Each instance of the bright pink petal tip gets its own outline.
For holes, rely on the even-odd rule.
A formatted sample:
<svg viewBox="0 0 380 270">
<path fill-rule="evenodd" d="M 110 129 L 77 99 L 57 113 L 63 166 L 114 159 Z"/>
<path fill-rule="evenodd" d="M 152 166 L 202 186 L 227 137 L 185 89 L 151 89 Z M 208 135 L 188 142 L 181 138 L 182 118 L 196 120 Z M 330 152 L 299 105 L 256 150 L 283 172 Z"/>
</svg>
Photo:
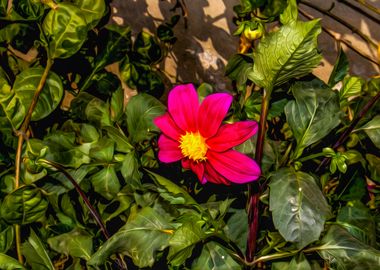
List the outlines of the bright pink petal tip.
<svg viewBox="0 0 380 270">
<path fill-rule="evenodd" d="M 162 162 L 166 163 L 175 162 L 180 160 L 184 157 L 183 156 L 180 150 L 178 142 L 173 140 L 166 136 L 166 135 L 162 134 L 159 138 L 158 143 L 159 150 L 158 155 L 159 160 Z"/>
<path fill-rule="evenodd" d="M 164 115 L 156 117 L 153 122 L 163 133 L 169 137 L 174 140 L 178 140 L 181 134 L 184 133 L 175 123 L 169 113 L 164 114 Z"/>
<path fill-rule="evenodd" d="M 232 95 L 225 93 L 215 93 L 217 94 L 212 94 L 206 97 L 203 101 L 199 108 L 198 117 L 198 124 L 199 130 L 203 137 L 208 138 L 216 134 L 231 105 L 233 99 Z"/>
<path fill-rule="evenodd" d="M 243 154 L 234 150 L 229 150 L 222 153 L 212 151 L 208 151 L 207 156 L 208 160 L 210 164 L 216 171 L 227 179 L 231 182 L 241 184 L 257 180 L 260 176 L 261 172 L 260 168 L 254 160 Z"/>
<path fill-rule="evenodd" d="M 179 85 L 173 88 L 170 92 L 168 98 L 168 110 L 171 116 L 178 127 L 185 131 L 189 131 L 194 132 L 197 130 L 197 119 L 199 106 L 199 102 L 197 92 L 192 84 L 187 84 L 185 85 Z"/>
<path fill-rule="evenodd" d="M 254 121 L 242 121 L 231 124 L 227 124 L 223 125 L 213 137 L 208 139 L 206 144 L 214 151 L 219 152 L 223 152 L 232 148 L 246 141 L 257 132 L 258 128 L 258 124 Z"/>
</svg>

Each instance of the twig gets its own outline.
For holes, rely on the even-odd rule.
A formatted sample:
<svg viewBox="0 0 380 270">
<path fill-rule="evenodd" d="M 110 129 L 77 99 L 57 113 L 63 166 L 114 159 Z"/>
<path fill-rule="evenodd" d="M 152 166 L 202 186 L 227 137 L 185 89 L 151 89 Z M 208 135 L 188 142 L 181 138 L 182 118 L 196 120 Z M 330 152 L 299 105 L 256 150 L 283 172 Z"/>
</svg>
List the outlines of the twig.
<svg viewBox="0 0 380 270">
<path fill-rule="evenodd" d="M 330 17 L 336 21 L 343 25 L 349 29 L 354 33 L 358 35 L 370 45 L 374 48 L 377 49 L 377 44 L 361 31 L 344 20 L 334 14 L 328 10 L 323 9 L 318 6 L 306 1 L 300 0 L 299 3 L 310 7 L 320 12 L 321 13 L 326 15 Z"/>
<path fill-rule="evenodd" d="M 380 67 L 380 65 L 377 61 L 372 59 L 372 58 L 360 50 L 361 49 L 356 48 L 347 41 L 343 39 L 342 39 L 334 34 L 334 32 L 328 28 L 324 26 L 322 26 L 323 31 L 324 31 L 337 41 L 342 43 L 354 51 L 362 57 L 366 59 L 379 67 Z M 314 19 L 314 18 L 301 9 L 299 9 L 299 12 L 305 17 L 310 20 Z"/>
<path fill-rule="evenodd" d="M 363 14 L 365 17 L 370 19 L 378 24 L 380 24 L 380 19 L 377 18 L 373 16 L 364 10 L 359 8 L 355 5 L 348 1 L 344 0 L 338 0 L 338 2 L 340 2 L 348 6 L 354 10 L 358 12 Z M 358 3 L 363 5 L 363 3 L 361 3 L 358 1 L 357 1 Z"/>
<path fill-rule="evenodd" d="M 257 181 L 249 184 L 248 189 L 248 223 L 249 227 L 248 230 L 247 245 L 246 256 L 249 263 L 253 261 L 256 248 L 256 242 L 258 233 L 259 225 L 259 198 L 262 188 Z M 270 96 L 270 92 L 267 92 L 264 88 L 264 93 L 263 95 L 258 134 L 257 142 L 256 144 L 255 159 L 258 165 L 261 166 L 263 155 L 264 142 L 266 130 L 266 121 L 268 112 Z"/>
<path fill-rule="evenodd" d="M 380 91 L 377 95 L 367 102 L 366 104 L 361 110 L 357 116 L 351 123 L 349 127 L 343 132 L 332 148 L 335 150 L 339 148 L 347 139 L 356 126 L 360 121 L 366 114 L 376 103 L 380 98 Z M 316 171 L 318 172 L 320 169 L 327 165 L 330 159 L 330 158 L 327 157 L 322 160 Z"/>
</svg>

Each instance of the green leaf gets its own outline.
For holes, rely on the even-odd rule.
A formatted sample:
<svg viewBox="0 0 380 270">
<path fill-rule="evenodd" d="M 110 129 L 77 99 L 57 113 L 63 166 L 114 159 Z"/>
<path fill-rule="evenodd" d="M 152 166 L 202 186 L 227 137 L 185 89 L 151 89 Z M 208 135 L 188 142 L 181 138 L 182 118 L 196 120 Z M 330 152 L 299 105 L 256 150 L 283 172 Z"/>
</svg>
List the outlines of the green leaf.
<svg viewBox="0 0 380 270">
<path fill-rule="evenodd" d="M 306 147 L 322 139 L 340 123 L 340 109 L 337 98 L 336 93 L 314 81 L 310 82 L 298 82 L 292 86 L 291 89 L 296 101 L 290 101 L 285 107 L 285 112 L 287 120 L 291 128 L 297 143 L 297 147 L 294 154 L 294 158 L 298 158 Z"/>
<path fill-rule="evenodd" d="M 159 175 L 148 170 L 146 170 L 154 181 L 158 187 L 160 197 L 161 196 L 172 204 L 181 204 L 194 205 L 198 205 L 198 203 L 183 189 L 171 181 Z"/>
<path fill-rule="evenodd" d="M 376 115 L 374 118 L 361 127 L 355 130 L 354 131 L 354 132 L 362 130 L 363 131 L 364 131 L 374 144 L 376 147 L 380 149 L 380 115 Z"/>
<path fill-rule="evenodd" d="M 342 107 L 348 104 L 348 99 L 352 100 L 351 99 L 360 95 L 364 82 L 363 78 L 351 76 L 353 77 L 348 77 L 343 80 L 343 86 L 341 90 L 340 88 L 339 95 L 340 101 L 341 107 Z"/>
<path fill-rule="evenodd" d="M 288 24 L 294 22 L 296 22 L 298 18 L 298 8 L 296 0 L 289 0 L 288 3 L 288 4 L 284 11 L 280 16 L 280 20 L 282 24 Z"/>
<path fill-rule="evenodd" d="M 73 0 L 72 2 L 81 10 L 85 20 L 88 25 L 90 29 L 95 27 L 103 16 L 106 10 L 105 0 Z"/>
<path fill-rule="evenodd" d="M 100 162 L 110 163 L 113 159 L 114 153 L 115 143 L 111 139 L 104 137 L 100 139 L 100 140 L 93 144 L 91 149 L 89 153 L 90 157 Z"/>
<path fill-rule="evenodd" d="M 190 257 L 194 248 L 197 243 L 206 238 L 206 235 L 202 229 L 202 223 L 190 221 L 191 222 L 186 222 L 174 232 L 173 236 L 170 238 L 169 243 L 170 246 L 168 255 L 168 259 L 171 265 L 175 266 L 179 266 L 183 264 L 186 260 L 186 259 Z"/>
<path fill-rule="evenodd" d="M 109 165 L 105 167 L 102 170 L 91 176 L 91 182 L 93 186 L 95 191 L 104 197 L 110 200 L 113 199 L 120 189 L 120 183 L 118 178 L 116 174 L 115 168 L 113 165 Z"/>
<path fill-rule="evenodd" d="M 15 128 L 18 128 L 21 124 L 32 101 L 34 95 L 44 71 L 43 67 L 27 68 L 17 76 L 12 90 L 14 94 L 12 98 L 4 108 L 5 111 L 8 117 L 12 122 Z M 50 70 L 45 85 L 39 98 L 36 106 L 32 114 L 31 121 L 37 121 L 49 115 L 60 103 L 63 95 L 63 88 L 62 83 L 58 75 L 51 71 Z"/>
<path fill-rule="evenodd" d="M 133 47 L 134 51 L 137 55 L 136 56 L 137 61 L 141 63 L 148 64 L 153 64 L 157 62 L 161 59 L 162 55 L 162 52 L 160 47 L 157 41 L 154 36 L 147 32 L 141 31 L 137 36 Z"/>
<path fill-rule="evenodd" d="M 239 82 L 241 84 L 245 83 L 247 79 L 247 72 L 251 69 L 253 61 L 253 59 L 252 58 L 242 54 L 235 54 L 229 59 L 225 69 L 225 76 L 228 76 L 231 80 L 235 80 Z"/>
<path fill-rule="evenodd" d="M 14 0 L 12 4 L 12 8 L 20 15 L 24 18 L 27 19 L 36 19 L 40 18 L 43 14 L 46 7 L 41 1 L 32 1 L 18 0 Z"/>
<path fill-rule="evenodd" d="M 48 203 L 44 198 L 40 190 L 32 186 L 22 186 L 11 193 L 5 196 L 0 210 L 0 215 L 7 223 L 16 224 L 28 224 L 33 222 L 44 216 Z"/>
<path fill-rule="evenodd" d="M 73 257 L 81 258 L 85 260 L 89 260 L 92 254 L 93 245 L 93 241 L 92 236 L 87 232 L 79 229 L 75 229 L 67 233 L 61 234 L 57 236 L 49 238 L 47 241 L 51 249 L 55 250 L 57 252 L 63 254 L 67 256 L 69 255 Z"/>
<path fill-rule="evenodd" d="M 1 253 L 0 254 L 0 268 L 4 270 L 25 270 L 24 266 L 20 264 L 17 260 L 5 254 Z"/>
<path fill-rule="evenodd" d="M 129 186 L 135 189 L 139 188 L 141 186 L 141 182 L 142 174 L 139 170 L 140 165 L 137 157 L 135 152 L 133 151 L 132 151 L 127 154 L 126 154 L 121 167 L 121 173 L 127 184 Z"/>
<path fill-rule="evenodd" d="M 298 249 L 300 249 L 318 239 L 324 228 L 324 224 L 326 220 L 330 215 L 330 210 L 325 198 L 313 177 L 306 173 L 289 168 L 283 168 L 273 174 L 270 184 L 270 200 L 269 205 L 272 212 L 274 224 L 286 241 L 296 243 Z"/>
<path fill-rule="evenodd" d="M 244 209 L 234 209 L 232 214 L 229 218 L 224 229 L 225 234 L 227 235 L 229 239 L 238 245 L 241 250 L 245 250 L 246 249 L 248 230 L 248 222 L 242 222 L 243 220 L 246 221 L 248 220 L 248 216 L 246 210 Z"/>
<path fill-rule="evenodd" d="M 366 159 L 368 162 L 368 168 L 370 172 L 371 176 L 371 180 L 378 181 L 376 182 L 380 183 L 380 157 L 370 154 L 366 154 Z"/>
<path fill-rule="evenodd" d="M 110 108 L 109 104 L 98 98 L 94 97 L 88 103 L 85 110 L 85 114 L 88 121 L 99 127 L 109 126 L 111 125 L 111 121 Z"/>
<path fill-rule="evenodd" d="M 153 97 L 147 94 L 141 93 L 131 98 L 127 106 L 126 112 L 127 118 L 127 123 L 130 141 L 134 144 L 142 141 L 151 139 L 154 136 L 153 131 L 159 132 L 159 129 L 154 125 L 153 120 L 156 117 L 162 115 L 165 111 L 165 107 L 160 101 Z"/>
<path fill-rule="evenodd" d="M 0 225 L 0 254 L 2 253 L 6 253 L 11 247 L 13 243 L 14 233 L 14 228 L 13 226 L 7 225 L 1 222 Z"/>
<path fill-rule="evenodd" d="M 141 268 L 146 267 L 152 267 L 155 260 L 155 253 L 164 249 L 168 246 L 170 237 L 172 233 L 172 228 L 167 217 L 160 212 L 150 207 L 144 207 L 136 213 L 136 210 L 132 210 L 127 223 L 117 232 L 100 247 L 96 253 L 94 253 L 88 263 L 89 265 L 98 266 L 102 265 L 111 254 L 118 253 L 124 253 L 131 257 L 135 265 Z"/>
<path fill-rule="evenodd" d="M 308 261 L 303 254 L 302 252 L 299 256 L 295 256 L 290 262 L 277 262 L 273 263 L 272 268 L 271 270 L 312 270 L 312 268 Z"/>
<path fill-rule="evenodd" d="M 120 119 L 124 112 L 124 92 L 122 88 L 120 86 L 112 95 L 110 103 L 111 115 L 111 120 L 115 122 L 116 122 Z"/>
<path fill-rule="evenodd" d="M 359 241 L 348 232 L 338 225 L 332 225 L 321 241 L 322 245 L 318 247 L 318 252 L 322 258 L 330 262 L 330 266 L 337 270 L 356 269 L 378 269 L 380 265 L 380 251 L 377 250 Z"/>
<path fill-rule="evenodd" d="M 50 10 L 43 21 L 42 28 L 41 39 L 46 41 L 48 45 L 48 51 L 51 58 L 67 58 L 73 55 L 81 48 L 87 37 L 88 26 L 85 19 L 85 14 L 75 5 L 68 3 L 57 3 L 57 8 Z"/>
<path fill-rule="evenodd" d="M 375 222 L 368 208 L 359 201 L 351 201 L 353 202 L 348 202 L 346 206 L 342 207 L 339 211 L 337 217 L 337 223 L 343 227 L 351 233 L 355 237 L 361 241 L 366 244 L 374 247 L 376 243 L 376 233 Z"/>
<path fill-rule="evenodd" d="M 51 261 L 42 241 L 41 240 L 34 231 L 33 228 L 30 233 L 30 235 L 27 242 L 24 242 L 23 246 L 22 244 L 22 252 L 25 257 L 27 262 L 32 268 L 32 269 L 51 270 L 55 270 L 55 269 Z"/>
<path fill-rule="evenodd" d="M 201 256 L 194 260 L 190 270 L 240 270 L 244 268 L 233 260 L 233 259 L 222 247 L 217 244 L 213 242 L 209 242 L 203 245 Z"/>
<path fill-rule="evenodd" d="M 330 75 L 328 83 L 329 86 L 332 87 L 338 83 L 340 81 L 348 74 L 349 68 L 349 63 L 346 55 L 341 47 L 340 46 L 337 59 L 331 74 Z"/>
<path fill-rule="evenodd" d="M 116 128 L 111 126 L 106 126 L 102 128 L 105 130 L 106 130 L 108 137 L 110 137 L 116 144 L 116 149 L 118 152 L 127 153 L 131 152 L 134 148 L 130 143 L 128 139 L 121 129 Z"/>
<path fill-rule="evenodd" d="M 289 79 L 306 75 L 315 67 L 319 64 L 321 57 L 317 49 L 317 38 L 321 31 L 321 28 L 318 20 L 314 20 L 307 22 L 301 22 L 299 21 L 282 26 L 279 31 L 271 33 L 264 37 L 260 42 L 258 46 L 252 71 L 248 74 L 248 78 L 258 85 L 270 91 L 276 86 L 280 85 L 288 81 Z"/>
</svg>

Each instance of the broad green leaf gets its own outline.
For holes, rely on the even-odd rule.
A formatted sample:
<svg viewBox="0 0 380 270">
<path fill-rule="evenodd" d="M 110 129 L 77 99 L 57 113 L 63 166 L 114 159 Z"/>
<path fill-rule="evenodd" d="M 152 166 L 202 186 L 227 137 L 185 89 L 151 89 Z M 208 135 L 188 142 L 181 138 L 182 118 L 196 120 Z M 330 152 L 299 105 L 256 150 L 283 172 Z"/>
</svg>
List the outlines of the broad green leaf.
<svg viewBox="0 0 380 270">
<path fill-rule="evenodd" d="M 290 262 L 278 262 L 273 263 L 271 270 L 311 270 L 313 269 L 303 254 L 302 252 L 299 256 L 295 256 Z"/>
<path fill-rule="evenodd" d="M 108 137 L 110 137 L 116 144 L 116 149 L 118 152 L 127 153 L 131 152 L 134 148 L 133 147 L 130 143 L 127 137 L 123 132 L 121 129 L 116 128 L 112 126 L 106 126 L 102 128 L 107 132 Z"/>
<path fill-rule="evenodd" d="M 12 4 L 12 8 L 20 15 L 24 18 L 27 19 L 37 19 L 39 18 L 43 15 L 44 11 L 47 7 L 40 1 L 34 0 L 30 1 L 20 0 L 14 0 Z"/>
<path fill-rule="evenodd" d="M 132 151 L 125 155 L 125 156 L 121 166 L 121 173 L 124 179 L 128 186 L 133 187 L 131 188 L 136 189 L 141 186 L 141 182 L 142 174 L 139 170 L 140 165 L 137 157 L 135 151 Z"/>
<path fill-rule="evenodd" d="M 351 76 L 353 77 L 348 77 L 343 80 L 343 85 L 342 89 L 339 90 L 339 95 L 341 107 L 347 105 L 348 103 L 348 99 L 351 99 L 360 95 L 364 82 L 363 78 Z"/>
<path fill-rule="evenodd" d="M 169 245 L 169 239 L 173 232 L 172 228 L 167 217 L 160 212 L 150 207 L 145 207 L 137 212 L 133 209 L 126 224 L 100 247 L 97 252 L 95 252 L 87 264 L 94 266 L 101 266 L 109 256 L 116 253 L 123 253 L 132 258 L 134 264 L 140 268 L 153 266 L 155 259 L 155 253 L 164 249 Z"/>
<path fill-rule="evenodd" d="M 312 176 L 306 173 L 289 168 L 283 168 L 273 174 L 271 178 L 270 187 L 270 200 L 269 205 L 272 212 L 274 224 L 286 241 L 295 243 L 299 249 L 304 247 L 318 239 L 324 228 L 324 224 L 326 220 L 330 215 L 330 210 L 326 200 L 317 184 Z"/>
<path fill-rule="evenodd" d="M 239 246 L 241 250 L 245 250 L 246 249 L 248 230 L 248 217 L 247 213 L 245 209 L 234 209 L 232 213 L 232 214 L 227 221 L 224 231 L 228 238 Z M 245 221 L 244 223 L 241 221 Z"/>
<path fill-rule="evenodd" d="M 253 61 L 253 59 L 252 58 L 242 54 L 235 54 L 229 59 L 225 69 L 225 76 L 227 76 L 232 80 L 238 81 L 236 82 L 240 84 L 244 84 L 247 80 L 247 72 L 251 69 Z"/>
<path fill-rule="evenodd" d="M 1 253 L 0 254 L 0 269 L 7 270 L 24 270 L 27 269 L 15 259 L 5 254 Z"/>
<path fill-rule="evenodd" d="M 98 98 L 95 97 L 89 101 L 86 107 L 85 112 L 86 117 L 88 121 L 99 127 L 110 126 L 111 122 L 110 105 L 102 100 Z"/>
<path fill-rule="evenodd" d="M 288 3 L 288 4 L 284 11 L 280 16 L 280 20 L 282 24 L 288 24 L 292 22 L 296 22 L 298 18 L 298 8 L 296 0 L 289 0 Z"/>
<path fill-rule="evenodd" d="M 195 259 L 191 267 L 191 270 L 240 270 L 244 268 L 233 260 L 233 259 L 222 247 L 217 244 L 213 242 L 208 242 L 203 246 L 201 255 Z"/>
<path fill-rule="evenodd" d="M 339 211 L 337 217 L 337 223 L 343 227 L 351 233 L 355 237 L 364 243 L 371 246 L 375 246 L 376 240 L 376 235 L 375 222 L 368 208 L 359 201 L 351 201 L 353 202 L 348 202 L 346 206 L 342 207 Z"/>
<path fill-rule="evenodd" d="M 29 68 L 17 75 L 14 85 L 12 90 L 14 94 L 12 98 L 4 109 L 8 117 L 12 122 L 15 128 L 18 128 L 21 124 L 32 101 L 33 96 L 37 88 L 44 71 L 43 67 L 37 67 L 33 68 Z M 61 101 L 63 94 L 63 88 L 62 83 L 58 75 L 51 71 L 50 71 L 43 89 L 36 106 L 32 114 L 32 121 L 36 121 L 46 117 L 58 106 Z"/>
<path fill-rule="evenodd" d="M 100 140 L 93 144 L 91 149 L 89 153 L 90 157 L 96 160 L 96 161 L 108 163 L 112 162 L 114 154 L 115 143 L 110 139 L 106 137 L 104 137 L 100 139 Z"/>
<path fill-rule="evenodd" d="M 13 243 L 14 233 L 14 227 L 3 223 L 1 221 L 0 226 L 0 253 L 6 253 L 11 247 Z"/>
<path fill-rule="evenodd" d="M 93 186 L 95 191 L 104 197 L 108 199 L 113 199 L 120 189 L 120 183 L 118 178 L 116 174 L 114 165 L 107 165 L 107 166 L 102 169 L 102 170 L 91 176 L 91 182 Z"/>
<path fill-rule="evenodd" d="M 47 241 L 51 249 L 52 249 L 59 253 L 63 254 L 67 256 L 69 255 L 73 257 L 81 258 L 85 260 L 89 260 L 92 254 L 93 245 L 93 241 L 92 236 L 87 232 L 79 229 L 75 229 L 67 233 L 61 234 L 57 236 L 49 238 Z"/>
<path fill-rule="evenodd" d="M 120 86 L 112 95 L 110 103 L 111 115 L 111 120 L 115 122 L 116 122 L 120 119 L 124 112 L 124 92 L 122 88 Z"/>
<path fill-rule="evenodd" d="M 165 107 L 160 101 L 153 97 L 147 94 L 142 93 L 132 97 L 127 106 L 126 112 L 127 118 L 127 123 L 130 141 L 134 144 L 142 141 L 151 139 L 154 136 L 153 132 L 159 132 L 159 129 L 154 125 L 153 121 L 155 117 L 162 115 L 165 111 Z"/>
<path fill-rule="evenodd" d="M 95 27 L 103 16 L 106 10 L 105 0 L 74 0 L 73 3 L 74 4 L 81 10 L 85 20 L 88 25 L 90 29 Z"/>
<path fill-rule="evenodd" d="M 55 269 L 51 260 L 46 250 L 42 241 L 41 240 L 34 231 L 33 228 L 30 233 L 30 235 L 28 239 L 22 246 L 22 252 L 26 259 L 27 263 L 33 268 L 31 269 L 51 270 L 55 270 Z"/>
<path fill-rule="evenodd" d="M 64 2 L 65 3 L 58 3 L 56 8 L 50 10 L 44 19 L 42 26 L 41 40 L 45 40 L 48 44 L 48 52 L 51 58 L 67 58 L 73 55 L 81 48 L 87 37 L 88 26 L 85 18 L 85 14 L 76 6 L 72 4 Z"/>
<path fill-rule="evenodd" d="M 260 42 L 258 46 L 252 71 L 248 74 L 248 78 L 258 85 L 270 91 L 276 86 L 280 85 L 288 81 L 289 79 L 306 75 L 315 67 L 319 64 L 321 57 L 317 48 L 317 38 L 321 31 L 321 28 L 318 20 L 312 20 L 314 21 L 304 22 L 299 21 L 282 26 L 279 31 L 271 33 L 264 37 Z"/>
<path fill-rule="evenodd" d="M 340 226 L 336 225 L 332 225 L 321 241 L 322 245 L 317 248 L 318 252 L 322 258 L 330 262 L 330 266 L 337 270 L 355 269 L 356 270 L 379 269 L 380 265 L 380 251 L 377 250 L 361 242 Z"/>
<path fill-rule="evenodd" d="M 343 80 L 344 77 L 348 74 L 349 68 L 349 63 L 346 55 L 341 47 L 340 46 L 337 59 L 333 69 L 330 75 L 328 83 L 329 86 L 332 87 L 338 83 L 338 82 Z"/>
<path fill-rule="evenodd" d="M 0 215 L 7 223 L 16 224 L 28 224 L 33 222 L 44 216 L 45 212 L 47 209 L 48 203 L 43 196 L 40 190 L 32 186 L 22 186 L 11 193 L 5 196 L 3 201 L 1 205 Z"/>
<path fill-rule="evenodd" d="M 289 101 L 285 108 L 285 112 L 287 120 L 297 142 L 297 147 L 294 154 L 294 158 L 298 158 L 306 147 L 322 139 L 340 123 L 340 109 L 336 93 L 331 90 L 330 89 L 319 84 L 319 82 L 311 81 L 313 82 L 298 82 L 292 86 L 291 89 L 296 101 Z"/>
<path fill-rule="evenodd" d="M 362 130 L 363 131 L 364 131 L 374 144 L 376 147 L 380 149 L 380 115 L 376 115 L 374 118 L 361 127 L 355 130 L 354 132 Z"/>
<path fill-rule="evenodd" d="M 189 221 L 185 223 L 175 231 L 173 235 L 169 241 L 170 249 L 169 247 L 168 259 L 171 265 L 175 266 L 179 266 L 183 264 L 186 260 L 186 259 L 190 257 L 195 246 L 199 242 L 207 237 L 205 233 L 202 229 L 202 223 Z"/>
<path fill-rule="evenodd" d="M 136 58 L 138 62 L 146 64 L 153 64 L 157 62 L 161 59 L 162 55 L 162 52 L 157 40 L 154 36 L 147 32 L 141 31 L 137 36 L 133 47 L 134 51 L 137 55 Z"/>
<path fill-rule="evenodd" d="M 120 215 L 121 215 L 131 207 L 133 200 L 130 193 L 126 191 L 121 190 L 116 196 L 101 212 L 102 217 L 104 222 L 106 223 L 116 217 L 120 217 Z M 117 207 L 116 209 L 114 208 Z"/>
<path fill-rule="evenodd" d="M 171 181 L 157 174 L 147 170 L 149 174 L 156 184 L 160 193 L 158 194 L 161 196 L 172 204 L 179 204 L 198 205 L 196 201 L 183 189 Z"/>
</svg>

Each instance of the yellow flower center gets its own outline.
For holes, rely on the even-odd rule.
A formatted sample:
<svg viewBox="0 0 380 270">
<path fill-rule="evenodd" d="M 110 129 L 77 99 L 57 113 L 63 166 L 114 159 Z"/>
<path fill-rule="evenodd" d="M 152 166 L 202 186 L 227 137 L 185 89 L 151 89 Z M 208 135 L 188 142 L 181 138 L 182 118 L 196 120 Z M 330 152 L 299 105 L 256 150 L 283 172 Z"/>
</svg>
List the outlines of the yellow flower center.
<svg viewBox="0 0 380 270">
<path fill-rule="evenodd" d="M 186 134 L 182 135 L 179 140 L 180 144 L 180 148 L 183 155 L 184 156 L 197 162 L 204 161 L 208 158 L 206 158 L 207 149 L 208 149 L 204 138 L 198 133 L 186 132 Z"/>
</svg>

